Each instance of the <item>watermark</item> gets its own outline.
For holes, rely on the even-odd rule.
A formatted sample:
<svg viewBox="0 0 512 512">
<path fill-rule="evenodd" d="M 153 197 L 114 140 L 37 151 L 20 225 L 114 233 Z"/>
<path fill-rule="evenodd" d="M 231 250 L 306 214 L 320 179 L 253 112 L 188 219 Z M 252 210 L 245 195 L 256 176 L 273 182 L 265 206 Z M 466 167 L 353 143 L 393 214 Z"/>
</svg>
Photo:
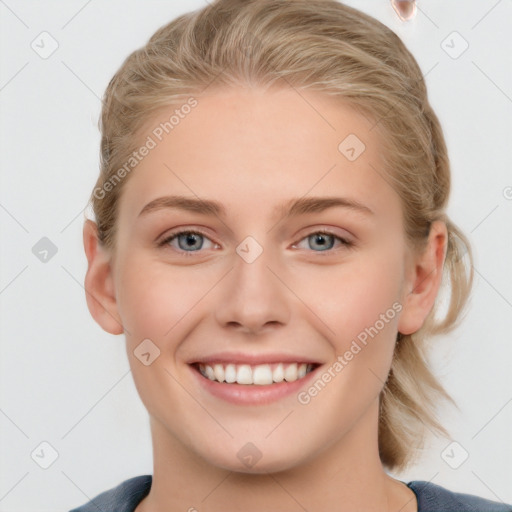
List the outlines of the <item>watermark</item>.
<svg viewBox="0 0 512 512">
<path fill-rule="evenodd" d="M 59 456 L 59 454 L 55 448 L 47 441 L 43 441 L 30 453 L 32 460 L 38 464 L 42 469 L 47 469 L 56 461 Z"/>
<path fill-rule="evenodd" d="M 42 237 L 32 248 L 32 252 L 41 262 L 46 263 L 52 259 L 58 251 L 57 247 L 50 239 L 46 237 Z"/>
<path fill-rule="evenodd" d="M 135 356 L 140 362 L 146 366 L 150 365 L 159 357 L 161 352 L 157 345 L 151 340 L 147 338 L 142 341 L 134 350 L 133 352 Z"/>
<path fill-rule="evenodd" d="M 360 138 L 356 135 L 351 133 L 338 145 L 338 151 L 342 154 L 351 162 L 355 161 L 365 150 L 366 146 Z"/>
<path fill-rule="evenodd" d="M 314 382 L 307 390 L 302 391 L 297 395 L 297 399 L 300 404 L 306 405 L 324 389 L 328 383 L 332 381 L 354 358 L 358 354 L 368 345 L 369 337 L 372 339 L 403 309 L 402 303 L 396 302 L 385 313 L 381 313 L 378 320 L 376 320 L 372 326 L 366 328 L 358 334 L 356 338 L 352 340 L 350 347 L 342 355 L 338 355 L 336 361 L 329 366 Z"/>
<path fill-rule="evenodd" d="M 450 468 L 454 469 L 458 469 L 469 457 L 469 453 L 461 444 L 456 441 L 452 441 L 441 453 L 441 457 Z"/>
<path fill-rule="evenodd" d="M 47 31 L 43 31 L 32 41 L 30 45 L 34 52 L 38 54 L 40 58 L 46 60 L 59 48 L 59 44 L 57 40 Z"/>
<path fill-rule="evenodd" d="M 512 200 L 512 186 L 506 186 L 503 191 L 503 195 L 506 200 Z"/>
<path fill-rule="evenodd" d="M 162 122 L 152 130 L 151 135 L 148 136 L 143 144 L 136 150 L 132 153 L 123 166 L 118 169 L 109 179 L 104 182 L 102 186 L 95 188 L 93 194 L 96 199 L 103 199 L 107 193 L 112 191 L 134 168 L 163 140 L 165 136 L 169 134 L 199 103 L 194 97 L 190 97 L 180 108 L 174 110 L 174 113 L 170 116 L 168 120 Z"/>
<path fill-rule="evenodd" d="M 236 248 L 237 254 L 248 263 L 252 263 L 262 254 L 263 250 L 262 246 L 251 236 L 247 236 Z"/>
<path fill-rule="evenodd" d="M 185 104 L 181 105 L 180 109 L 175 109 L 174 114 L 169 117 L 169 120 L 161 123 L 152 131 L 153 135 L 159 140 L 157 141 L 162 141 L 165 135 L 169 134 L 175 127 L 179 125 L 182 120 L 191 112 L 191 110 L 197 106 L 198 102 L 194 97 L 190 97 Z"/>
<path fill-rule="evenodd" d="M 251 442 L 247 442 L 237 453 L 238 458 L 246 467 L 251 468 L 261 459 L 262 455 L 261 451 Z"/>
<path fill-rule="evenodd" d="M 469 44 L 467 40 L 459 33 L 457 31 L 453 31 L 442 41 L 440 46 L 444 50 L 447 55 L 453 59 L 457 59 L 469 48 Z"/>
</svg>

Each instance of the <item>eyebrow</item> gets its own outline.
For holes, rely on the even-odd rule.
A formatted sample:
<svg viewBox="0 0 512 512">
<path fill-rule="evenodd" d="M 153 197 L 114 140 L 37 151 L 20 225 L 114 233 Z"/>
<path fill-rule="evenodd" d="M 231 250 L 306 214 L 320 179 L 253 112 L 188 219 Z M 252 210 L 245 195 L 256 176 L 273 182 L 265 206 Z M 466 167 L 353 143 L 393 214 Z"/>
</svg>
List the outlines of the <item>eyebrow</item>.
<svg viewBox="0 0 512 512">
<path fill-rule="evenodd" d="M 274 214 L 279 217 L 289 217 L 312 213 L 317 213 L 333 207 L 341 207 L 368 215 L 374 215 L 374 212 L 367 206 L 353 199 L 338 197 L 301 197 L 303 198 L 293 199 L 279 206 L 275 209 Z M 139 217 L 148 213 L 164 209 L 179 209 L 205 215 L 226 217 L 226 211 L 223 205 L 217 201 L 181 196 L 173 195 L 160 197 L 151 201 L 144 206 L 139 214 Z"/>
</svg>

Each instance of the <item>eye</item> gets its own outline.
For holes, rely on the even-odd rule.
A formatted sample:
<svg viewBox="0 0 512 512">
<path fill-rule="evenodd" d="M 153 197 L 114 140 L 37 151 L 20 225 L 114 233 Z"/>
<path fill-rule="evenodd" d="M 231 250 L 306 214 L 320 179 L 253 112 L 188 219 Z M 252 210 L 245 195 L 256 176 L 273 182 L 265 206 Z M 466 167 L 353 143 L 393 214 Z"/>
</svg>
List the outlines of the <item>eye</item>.
<svg viewBox="0 0 512 512">
<path fill-rule="evenodd" d="M 317 231 L 308 235 L 292 247 L 311 249 L 316 252 L 332 252 L 331 250 L 335 245 L 336 241 L 340 242 L 341 246 L 349 247 L 353 246 L 353 243 L 330 232 L 322 230 L 323 231 Z M 306 243 L 308 246 L 304 248 L 303 243 Z"/>
<path fill-rule="evenodd" d="M 161 247 L 169 245 L 178 251 L 183 251 L 188 253 L 197 252 L 204 248 L 210 249 L 217 245 L 203 234 L 197 231 L 189 230 L 185 230 L 172 233 L 158 244 Z"/>
</svg>

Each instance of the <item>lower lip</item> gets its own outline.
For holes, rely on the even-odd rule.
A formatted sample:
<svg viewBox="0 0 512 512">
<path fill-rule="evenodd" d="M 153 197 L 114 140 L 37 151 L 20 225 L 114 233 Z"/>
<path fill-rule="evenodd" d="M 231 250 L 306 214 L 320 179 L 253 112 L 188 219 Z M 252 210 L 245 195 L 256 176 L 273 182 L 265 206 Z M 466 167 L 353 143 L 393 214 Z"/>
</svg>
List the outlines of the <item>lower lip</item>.
<svg viewBox="0 0 512 512">
<path fill-rule="evenodd" d="M 190 366 L 191 370 L 196 376 L 201 386 L 211 394 L 228 402 L 241 405 L 249 405 L 268 404 L 293 394 L 297 394 L 313 377 L 319 367 L 310 372 L 300 379 L 290 382 L 285 381 L 268 385 L 245 385 L 234 383 L 222 383 L 217 381 L 213 381 L 202 375 L 196 367 Z"/>
</svg>

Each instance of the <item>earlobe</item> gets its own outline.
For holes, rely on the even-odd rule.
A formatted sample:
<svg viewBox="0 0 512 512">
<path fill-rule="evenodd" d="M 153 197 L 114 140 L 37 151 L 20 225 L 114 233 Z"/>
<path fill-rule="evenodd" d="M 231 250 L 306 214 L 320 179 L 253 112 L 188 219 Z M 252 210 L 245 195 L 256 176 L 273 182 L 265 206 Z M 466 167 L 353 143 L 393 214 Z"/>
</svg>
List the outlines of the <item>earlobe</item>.
<svg viewBox="0 0 512 512">
<path fill-rule="evenodd" d="M 86 220 L 84 224 L 83 233 L 83 238 L 84 248 L 88 262 L 88 269 L 86 273 L 84 285 L 85 285 L 86 299 L 89 311 L 97 323 L 106 331 L 112 334 L 122 334 L 124 331 L 118 312 L 114 283 L 110 261 L 109 253 L 98 243 L 97 230 L 97 224 L 90 220 Z"/>
<path fill-rule="evenodd" d="M 434 304 L 442 282 L 443 268 L 447 249 L 448 235 L 446 225 L 443 221 L 436 221 L 432 223 L 427 246 L 421 255 L 415 258 L 410 276 L 407 280 L 403 295 L 403 309 L 398 324 L 398 330 L 401 334 L 408 335 L 418 331 L 423 325 Z"/>
</svg>

